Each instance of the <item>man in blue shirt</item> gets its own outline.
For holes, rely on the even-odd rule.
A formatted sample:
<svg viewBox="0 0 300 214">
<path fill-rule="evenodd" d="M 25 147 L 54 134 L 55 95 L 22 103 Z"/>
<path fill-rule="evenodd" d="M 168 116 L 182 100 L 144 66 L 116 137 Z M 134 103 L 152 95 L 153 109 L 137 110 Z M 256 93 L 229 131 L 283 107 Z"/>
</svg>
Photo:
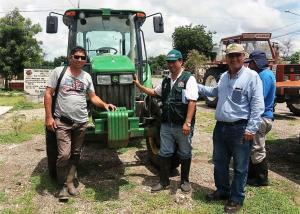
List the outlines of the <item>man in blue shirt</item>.
<svg viewBox="0 0 300 214">
<path fill-rule="evenodd" d="M 265 138 L 266 134 L 271 130 L 272 126 L 272 122 L 274 118 L 273 113 L 274 102 L 276 90 L 276 80 L 274 75 L 272 71 L 268 69 L 269 65 L 265 52 L 261 51 L 255 51 L 250 54 L 249 59 L 245 60 L 245 63 L 249 63 L 249 68 L 256 71 L 261 79 L 263 84 L 263 92 L 265 107 L 265 112 L 261 115 L 262 119 L 262 122 L 257 133 L 255 135 L 253 142 L 251 153 L 251 159 L 249 162 L 249 169 L 247 183 L 253 186 L 264 186 L 268 185 L 268 168 L 266 159 Z"/>
<path fill-rule="evenodd" d="M 257 73 L 249 68 L 244 67 L 245 52 L 243 46 L 239 44 L 234 43 L 229 45 L 226 50 L 226 59 L 229 69 L 224 73 L 221 76 L 217 86 L 213 87 L 204 86 L 200 84 L 198 86 L 199 93 L 210 97 L 214 96 L 219 98 L 216 109 L 215 117 L 217 121 L 213 134 L 213 152 L 214 176 L 216 191 L 206 196 L 207 200 L 212 201 L 228 199 L 224 209 L 225 213 L 235 213 L 242 207 L 245 196 L 245 188 L 247 176 L 249 159 L 253 138 L 259 127 L 261 120 L 261 115 L 264 110 L 264 105 L 262 83 Z M 234 175 L 231 186 L 229 180 L 229 164 L 232 156 L 233 162 Z"/>
</svg>

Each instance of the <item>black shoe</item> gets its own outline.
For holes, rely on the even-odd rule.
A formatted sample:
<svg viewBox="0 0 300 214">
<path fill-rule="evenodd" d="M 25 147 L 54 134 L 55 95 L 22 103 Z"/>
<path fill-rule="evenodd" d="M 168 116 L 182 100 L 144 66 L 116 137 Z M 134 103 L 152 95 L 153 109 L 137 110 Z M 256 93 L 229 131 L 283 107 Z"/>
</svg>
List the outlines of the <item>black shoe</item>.
<svg viewBox="0 0 300 214">
<path fill-rule="evenodd" d="M 206 195 L 206 200 L 209 201 L 215 201 L 228 200 L 229 198 L 230 197 L 226 195 L 222 195 L 217 191 L 213 191 L 215 192 Z"/>
<path fill-rule="evenodd" d="M 233 200 L 229 200 L 224 207 L 224 212 L 227 213 L 235 213 L 239 211 L 241 209 L 242 205 L 240 203 L 232 201 Z"/>
<path fill-rule="evenodd" d="M 162 185 L 159 181 L 159 183 L 155 185 L 151 188 L 151 192 L 157 192 L 163 190 L 169 189 L 169 185 L 163 186 L 165 185 Z"/>
<path fill-rule="evenodd" d="M 59 201 L 62 202 L 67 202 L 69 198 L 68 188 L 65 184 L 60 191 L 58 195 Z"/>
<path fill-rule="evenodd" d="M 183 192 L 185 193 L 189 193 L 191 190 L 191 186 L 190 182 L 186 181 L 182 182 L 184 183 L 181 183 L 180 187 Z"/>
</svg>

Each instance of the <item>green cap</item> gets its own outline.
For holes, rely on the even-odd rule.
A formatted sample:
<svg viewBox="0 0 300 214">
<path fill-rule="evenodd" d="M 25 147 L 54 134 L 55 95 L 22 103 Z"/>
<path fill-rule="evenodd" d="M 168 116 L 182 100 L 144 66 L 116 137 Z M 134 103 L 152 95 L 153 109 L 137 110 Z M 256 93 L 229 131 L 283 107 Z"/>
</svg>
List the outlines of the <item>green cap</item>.
<svg viewBox="0 0 300 214">
<path fill-rule="evenodd" d="M 182 55 L 180 51 L 174 49 L 172 50 L 167 54 L 166 61 L 175 61 L 179 59 L 182 59 Z"/>
</svg>

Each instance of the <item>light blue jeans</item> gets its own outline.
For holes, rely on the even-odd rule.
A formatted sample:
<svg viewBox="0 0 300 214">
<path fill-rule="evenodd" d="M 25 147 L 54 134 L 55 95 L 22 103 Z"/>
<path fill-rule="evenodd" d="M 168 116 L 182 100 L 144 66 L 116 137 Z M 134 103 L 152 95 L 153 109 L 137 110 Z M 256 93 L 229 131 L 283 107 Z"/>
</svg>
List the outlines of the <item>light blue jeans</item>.
<svg viewBox="0 0 300 214">
<path fill-rule="evenodd" d="M 194 128 L 192 125 L 189 135 L 185 136 L 182 132 L 182 125 L 180 125 L 172 123 L 163 123 L 161 124 L 160 135 L 160 148 L 159 155 L 163 157 L 172 157 L 178 145 L 177 154 L 179 155 L 180 159 L 188 159 L 192 157 L 192 149 L 191 142 L 193 134 L 193 130 Z"/>
</svg>

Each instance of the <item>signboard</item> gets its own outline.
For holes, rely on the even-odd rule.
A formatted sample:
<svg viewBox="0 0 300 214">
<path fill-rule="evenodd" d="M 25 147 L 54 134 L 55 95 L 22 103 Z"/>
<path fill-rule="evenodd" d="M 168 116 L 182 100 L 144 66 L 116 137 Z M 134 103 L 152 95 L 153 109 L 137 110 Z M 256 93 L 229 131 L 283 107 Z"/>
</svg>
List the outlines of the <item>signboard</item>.
<svg viewBox="0 0 300 214">
<path fill-rule="evenodd" d="M 43 96 L 49 76 L 52 70 L 48 69 L 24 69 L 24 91 L 30 94 L 31 95 Z"/>
</svg>

